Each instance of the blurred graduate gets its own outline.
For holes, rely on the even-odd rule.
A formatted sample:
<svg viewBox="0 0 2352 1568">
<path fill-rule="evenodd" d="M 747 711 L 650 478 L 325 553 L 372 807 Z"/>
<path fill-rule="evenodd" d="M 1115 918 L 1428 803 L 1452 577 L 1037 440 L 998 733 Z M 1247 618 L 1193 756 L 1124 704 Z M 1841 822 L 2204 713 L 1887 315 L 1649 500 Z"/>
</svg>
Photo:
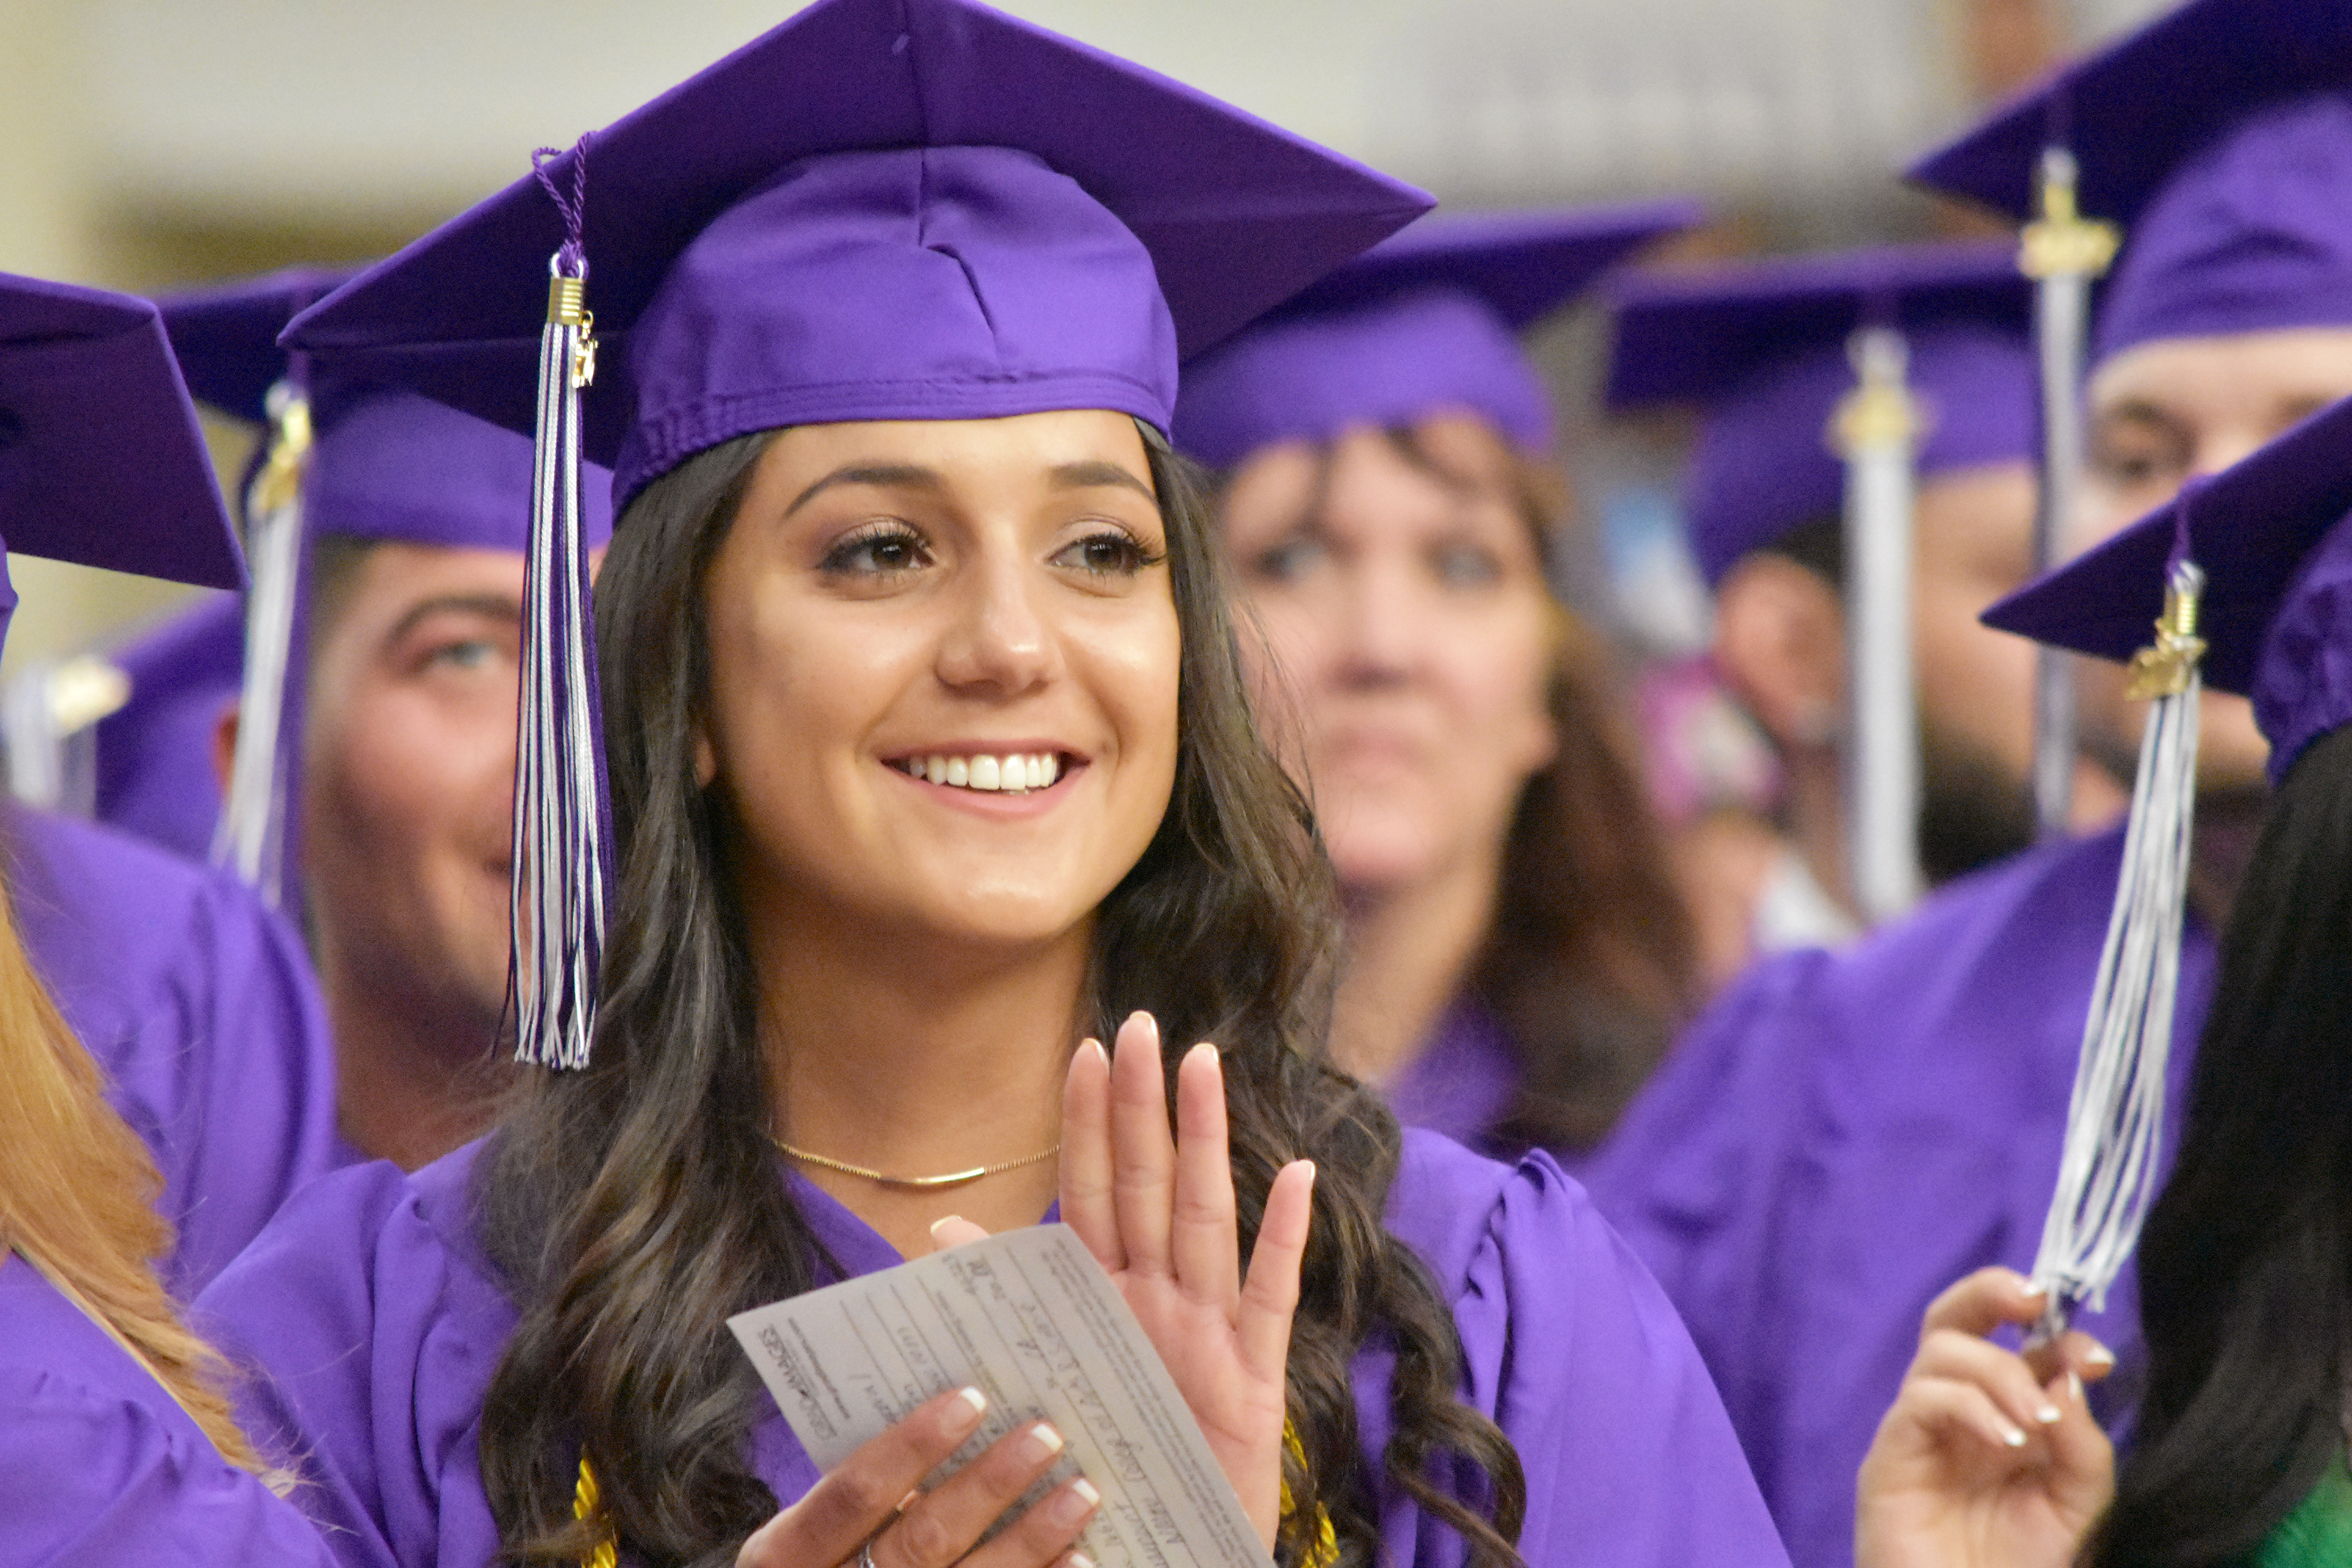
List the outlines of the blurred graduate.
<svg viewBox="0 0 2352 1568">
<path fill-rule="evenodd" d="M 252 1021 L 251 1012 L 209 1007 L 167 1015 L 249 977 L 251 963 L 215 971 L 221 950 L 187 940 L 210 924 L 234 957 L 240 943 L 275 952 L 257 906 L 157 852 L 19 810 L 10 815 L 9 901 L 0 907 L 0 1563 L 142 1563 L 179 1565 L 324 1565 L 331 1558 L 306 1520 L 263 1484 L 261 1463 L 231 1416 L 217 1357 L 182 1324 L 159 1267 L 187 1274 L 211 1260 L 201 1249 L 234 1245 L 227 1223 L 257 1224 L 304 1143 L 280 1139 L 289 1108 L 275 1051 L 303 1038 L 211 1030 Z M 237 559 L 202 443 L 152 305 L 124 296 L 0 275 L 0 525 L 13 549 L 221 583 L 236 579 Z M 138 1018 L 149 1008 L 166 1013 L 148 1033 L 100 1038 L 95 1059 L 78 1034 L 85 1019 Z M 82 1005 L 63 1012 L 42 983 L 44 967 L 64 970 Z M 108 1099 L 147 1119 L 144 1130 L 175 1163 L 163 1169 Z M 155 1202 L 193 1225 L 194 1248 L 179 1246 Z M 0 630 L 16 599 L 0 575 Z M 175 1025 L 174 1059 L 152 1058 Z"/>
<path fill-rule="evenodd" d="M 1609 266 L 1695 217 L 1686 204 L 1422 222 L 1185 368 L 1173 434 L 1179 448 L 1217 472 L 1221 531 L 1244 609 L 1243 644 L 1274 742 L 1311 799 L 1339 881 L 1349 940 L 1330 1045 L 1335 1063 L 1381 1089 L 1401 1120 L 1499 1154 L 1541 1145 L 1568 1159 L 1600 1140 L 1686 1018 L 1696 989 L 1692 933 L 1649 805 L 1608 643 L 1554 596 L 1546 570 L 1568 497 L 1549 395 L 1516 335 L 1569 302 Z"/>
<path fill-rule="evenodd" d="M 1954 1281 L 1984 1265 L 2030 1266 L 2042 1229 L 2123 858 L 2122 829 L 2052 841 L 1943 891 L 1911 917 L 1841 956 L 1801 955 L 1761 967 L 1695 1027 L 1587 1174 L 1597 1199 L 1659 1275 L 1707 1356 L 1795 1560 L 1808 1565 L 1848 1561 L 1855 1470 L 1914 1352 L 1921 1313 Z M 2086 545 L 2352 389 L 2352 30 L 2336 8 L 2250 0 L 2200 0 L 2064 72 L 1924 165 L 1929 177 L 2030 215 L 2043 147 L 2062 131 L 2079 166 L 2081 212 L 2123 225 L 2123 249 L 2099 300 L 2084 398 L 2090 445 L 2074 542 Z M 2260 816 L 2265 749 L 2240 698 L 2206 693 L 2186 929 L 2180 940 L 2171 1075 L 2182 1082 L 2211 991 L 2215 944 Z M 2135 1278 L 2127 1268 L 2084 1323 L 2122 1359 L 2095 1400 L 2111 1423 L 2127 1412 L 2142 1380 Z M 2081 685 L 2083 750 L 2114 766 L 2137 747 L 2145 706 L 2125 700 L 2121 671 L 2086 666 Z"/>
<path fill-rule="evenodd" d="M 247 538 L 259 538 L 252 592 L 203 606 L 150 636 L 120 660 L 132 679 L 131 702 L 98 727 L 100 816 L 150 831 L 184 852 L 228 862 L 302 925 L 323 987 L 333 1032 L 343 1157 L 388 1158 L 412 1170 L 480 1134 L 514 1076 L 508 1013 L 509 876 L 524 559 L 534 474 L 530 439 L 409 392 L 341 378 L 276 346 L 286 322 L 346 276 L 298 270 L 163 300 L 173 345 L 196 398 L 262 431 L 245 489 Z M 583 489 L 587 548 L 599 553 L 610 537 L 609 478 L 597 468 Z"/>
</svg>

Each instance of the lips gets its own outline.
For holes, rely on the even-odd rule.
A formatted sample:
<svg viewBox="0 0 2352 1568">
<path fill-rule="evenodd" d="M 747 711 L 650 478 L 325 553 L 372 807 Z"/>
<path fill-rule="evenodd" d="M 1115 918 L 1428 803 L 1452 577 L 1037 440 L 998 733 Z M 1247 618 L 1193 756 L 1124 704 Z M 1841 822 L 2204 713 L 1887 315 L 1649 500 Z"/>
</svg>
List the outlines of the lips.
<svg viewBox="0 0 2352 1568">
<path fill-rule="evenodd" d="M 916 754 L 891 759 L 889 765 L 904 773 L 940 786 L 988 793 L 1019 794 L 1049 788 L 1061 777 L 1066 768 L 1065 754 L 1051 749 L 997 752 L 945 752 Z"/>
</svg>

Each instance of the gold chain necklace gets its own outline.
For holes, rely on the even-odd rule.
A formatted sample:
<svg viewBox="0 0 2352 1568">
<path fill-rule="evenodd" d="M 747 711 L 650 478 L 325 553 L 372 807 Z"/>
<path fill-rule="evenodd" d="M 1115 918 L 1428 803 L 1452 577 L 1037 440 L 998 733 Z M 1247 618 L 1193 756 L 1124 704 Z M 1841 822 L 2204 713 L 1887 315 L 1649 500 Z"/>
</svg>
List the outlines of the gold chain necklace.
<svg viewBox="0 0 2352 1568">
<path fill-rule="evenodd" d="M 772 1141 L 790 1158 L 825 1169 L 888 1186 L 918 1189 L 936 1189 L 949 1187 L 1039 1164 L 1056 1155 L 1062 1145 L 1060 1142 L 1038 1153 L 1008 1162 L 933 1176 L 914 1176 L 893 1175 L 804 1151 L 772 1135 Z"/>
</svg>

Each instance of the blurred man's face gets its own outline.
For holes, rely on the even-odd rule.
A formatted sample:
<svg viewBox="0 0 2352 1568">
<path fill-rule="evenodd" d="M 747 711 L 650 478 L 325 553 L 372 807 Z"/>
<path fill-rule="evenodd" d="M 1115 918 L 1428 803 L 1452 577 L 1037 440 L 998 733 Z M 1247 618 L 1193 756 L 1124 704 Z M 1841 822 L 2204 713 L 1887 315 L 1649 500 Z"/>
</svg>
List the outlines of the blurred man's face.
<svg viewBox="0 0 2352 1568">
<path fill-rule="evenodd" d="M 2097 367 L 2088 387 L 2087 469 L 2068 554 L 2079 553 L 2172 498 L 2188 479 L 2229 467 L 2308 415 L 2352 392 L 2352 329 L 2317 328 L 2148 342 L 2116 354 Z M 2126 780 L 2134 769 L 2145 706 L 2125 698 L 2126 671 L 2107 661 L 2079 659 L 2080 736 L 2085 753 Z M 2214 793 L 2260 791 L 2268 750 L 2242 698 L 2208 693 L 2200 719 L 2200 790 Z"/>
<path fill-rule="evenodd" d="M 523 559 L 514 552 L 386 543 L 370 549 L 323 609 L 311 661 L 304 736 L 301 852 L 308 902 L 331 999 L 363 988 L 376 1002 L 410 1008 L 419 1019 L 471 1021 L 451 1048 L 478 1053 L 493 1040 L 504 1006 L 508 960 L 508 887 Z"/>
<path fill-rule="evenodd" d="M 1923 863 L 1931 880 L 1941 881 L 2028 845 L 2035 833 L 2030 794 L 2036 649 L 2025 640 L 1984 627 L 1977 618 L 1986 607 L 2026 580 L 2032 570 L 2036 480 L 2032 466 L 2020 460 L 1940 474 L 1922 481 L 1916 496 L 1913 611 L 1924 766 L 1920 842 Z"/>
</svg>

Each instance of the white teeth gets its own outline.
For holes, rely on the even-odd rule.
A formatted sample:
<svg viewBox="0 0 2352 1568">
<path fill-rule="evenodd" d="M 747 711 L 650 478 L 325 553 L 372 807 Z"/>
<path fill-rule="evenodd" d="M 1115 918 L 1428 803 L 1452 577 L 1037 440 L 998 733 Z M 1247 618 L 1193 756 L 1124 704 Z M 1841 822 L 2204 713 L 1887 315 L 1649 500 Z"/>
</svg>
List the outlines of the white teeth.
<svg viewBox="0 0 2352 1568">
<path fill-rule="evenodd" d="M 1024 792 L 1048 788 L 1057 781 L 1061 771 L 1058 753 L 962 756 L 959 757 L 933 754 L 909 759 L 901 766 L 911 775 L 932 783 L 992 792 Z"/>
</svg>

